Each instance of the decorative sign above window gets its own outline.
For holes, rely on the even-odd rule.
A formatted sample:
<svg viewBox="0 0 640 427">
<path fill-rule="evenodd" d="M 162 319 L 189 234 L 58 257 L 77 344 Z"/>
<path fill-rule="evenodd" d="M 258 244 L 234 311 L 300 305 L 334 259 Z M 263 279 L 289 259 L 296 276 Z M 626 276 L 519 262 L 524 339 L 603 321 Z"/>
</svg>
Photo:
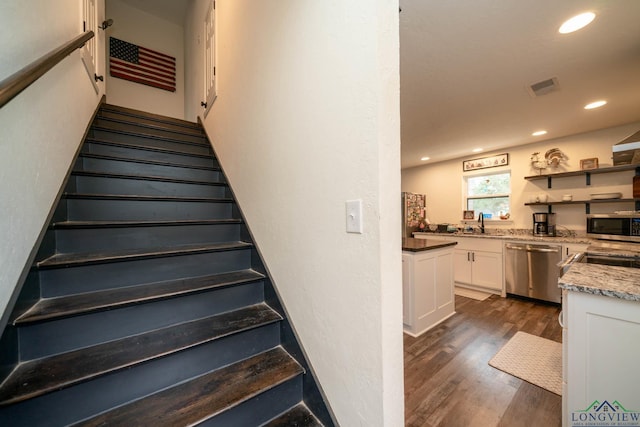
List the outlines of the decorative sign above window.
<svg viewBox="0 0 640 427">
<path fill-rule="evenodd" d="M 176 61 L 174 57 L 135 45 L 131 43 L 110 37 L 110 52 L 109 57 L 110 75 L 119 78 L 154 87 L 172 92 L 176 92 Z"/>
<path fill-rule="evenodd" d="M 504 153 L 502 154 L 480 158 L 468 160 L 463 161 L 463 171 L 472 171 L 474 170 L 488 168 L 501 166 L 505 166 L 509 164 L 508 153 Z"/>
</svg>

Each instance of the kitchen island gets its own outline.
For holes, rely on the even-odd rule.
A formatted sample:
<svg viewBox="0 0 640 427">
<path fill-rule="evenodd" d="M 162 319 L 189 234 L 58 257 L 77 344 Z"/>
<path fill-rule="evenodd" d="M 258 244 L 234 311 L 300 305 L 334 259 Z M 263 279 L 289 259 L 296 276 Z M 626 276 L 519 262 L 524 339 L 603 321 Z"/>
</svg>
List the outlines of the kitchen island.
<svg viewBox="0 0 640 427">
<path fill-rule="evenodd" d="M 640 425 L 631 421 L 633 417 L 640 417 L 640 394 L 638 388 L 640 373 L 637 368 L 637 356 L 640 352 L 640 276 L 638 268 L 605 265 L 574 261 L 559 281 L 563 295 L 563 426 L 586 425 L 581 423 L 593 416 L 598 417 L 606 412 L 611 414 L 620 425 Z M 640 259 L 640 245 L 632 243 L 618 244 L 596 242 L 587 248 L 586 255 L 597 257 L 622 257 L 629 260 Z M 625 420 L 632 423 L 624 424 Z"/>
<path fill-rule="evenodd" d="M 453 249 L 457 242 L 434 239 L 420 239 L 408 238 L 403 240 L 402 248 L 403 274 L 403 320 L 405 333 L 415 337 L 425 332 L 454 314 L 455 314 L 455 305 L 453 279 Z"/>
</svg>

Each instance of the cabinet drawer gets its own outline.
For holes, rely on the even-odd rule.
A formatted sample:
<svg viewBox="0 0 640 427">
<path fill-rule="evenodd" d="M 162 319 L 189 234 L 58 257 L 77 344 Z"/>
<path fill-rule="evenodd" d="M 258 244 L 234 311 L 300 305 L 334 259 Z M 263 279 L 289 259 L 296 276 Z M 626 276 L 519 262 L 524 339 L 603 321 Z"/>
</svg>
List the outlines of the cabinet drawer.
<svg viewBox="0 0 640 427">
<path fill-rule="evenodd" d="M 456 249 L 466 250 L 473 251 L 482 251 L 489 252 L 502 253 L 503 241 L 502 239 L 486 238 L 478 237 L 480 238 L 461 238 L 459 237 L 455 239 L 458 243 Z"/>
</svg>

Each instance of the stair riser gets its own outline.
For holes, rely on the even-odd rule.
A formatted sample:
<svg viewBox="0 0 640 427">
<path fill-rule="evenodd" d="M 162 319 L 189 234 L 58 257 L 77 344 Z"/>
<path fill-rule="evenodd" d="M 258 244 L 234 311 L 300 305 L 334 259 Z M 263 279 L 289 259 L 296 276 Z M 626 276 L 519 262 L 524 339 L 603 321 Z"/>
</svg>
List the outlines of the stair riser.
<svg viewBox="0 0 640 427">
<path fill-rule="evenodd" d="M 148 147 L 161 148 L 194 154 L 207 155 L 211 155 L 211 149 L 209 146 L 202 144 L 196 144 L 184 143 L 168 140 L 147 137 L 136 135 L 123 134 L 99 129 L 93 129 L 91 132 L 93 137 L 98 139 L 115 142 L 123 142 Z"/>
<path fill-rule="evenodd" d="M 52 297 L 86 292 L 105 289 L 109 289 L 146 283 L 228 272 L 250 268 L 251 260 L 251 250 L 244 249 L 240 250 L 206 253 L 167 258 L 157 258 L 125 262 L 92 265 L 69 268 L 61 268 L 40 270 L 40 284 L 42 297 Z"/>
<path fill-rule="evenodd" d="M 159 121 L 148 119 L 132 117 L 129 115 L 107 110 L 101 110 L 96 117 L 107 120 L 127 122 L 136 122 L 141 124 L 163 129 L 170 132 L 199 136 L 203 137 L 203 133 L 194 122 L 193 126 L 184 126 L 172 123 Z"/>
<path fill-rule="evenodd" d="M 222 367 L 241 359 L 247 358 L 278 345 L 279 336 L 277 323 L 231 336 L 198 347 L 147 363 L 49 394 L 6 408 L 0 408 L 0 425 L 14 426 L 44 427 L 69 424 L 188 379 Z"/>
<path fill-rule="evenodd" d="M 232 219 L 232 208 L 231 203 L 219 202 L 199 202 L 165 201 L 125 200 L 64 199 L 60 202 L 66 204 L 67 219 L 77 221 L 139 220 L 195 220 L 218 219 Z"/>
<path fill-rule="evenodd" d="M 182 179 L 189 179 L 201 181 L 216 182 L 224 182 L 222 175 L 219 171 L 215 170 L 199 169 L 193 169 L 186 167 L 167 166 L 135 162 L 133 161 L 123 161 L 93 158 L 81 156 L 77 161 L 74 170 L 79 171 L 98 171 L 125 174 L 134 174 Z M 196 166 L 203 166 L 195 164 L 190 163 Z M 197 160 L 199 158 L 190 158 Z"/>
<path fill-rule="evenodd" d="M 93 313 L 85 315 L 19 327 L 18 333 L 21 352 L 21 360 L 28 360 L 69 351 L 154 330 L 160 328 L 217 314 L 262 302 L 263 288 L 262 283 L 252 283 L 208 291 L 172 299 L 157 301 L 150 303 Z"/>
<path fill-rule="evenodd" d="M 179 127 L 185 129 L 190 132 L 201 132 L 202 128 L 195 122 L 164 116 L 157 115 L 142 111 L 129 109 L 125 107 L 103 104 L 100 109 L 98 115 L 109 114 L 125 118 L 129 121 L 135 121 L 139 120 L 157 123 L 162 126 L 166 125 Z"/>
<path fill-rule="evenodd" d="M 90 153 L 103 155 L 125 157 L 131 159 L 170 162 L 207 167 L 214 167 L 215 163 L 211 156 L 207 157 L 194 156 L 187 154 L 180 154 L 183 152 L 170 152 L 140 149 L 134 147 L 106 144 L 89 141 L 82 146 L 82 153 Z"/>
<path fill-rule="evenodd" d="M 94 122 L 94 126 L 101 128 L 111 129 L 112 128 L 119 131 L 129 132 L 137 134 L 151 135 L 193 143 L 206 145 L 206 139 L 202 134 L 196 135 L 183 132 L 179 132 L 169 129 L 158 129 L 157 125 L 148 126 L 114 120 L 103 118 L 97 118 Z"/>
<path fill-rule="evenodd" d="M 303 393 L 301 375 L 300 375 L 261 394 L 235 407 L 228 410 L 213 418 L 198 424 L 198 427 L 217 427 L 240 426 L 258 426 L 263 424 L 294 406 L 302 401 Z"/>
<path fill-rule="evenodd" d="M 65 190 L 72 193 L 98 194 L 113 194 L 126 195 L 159 196 L 193 197 L 216 198 L 225 198 L 226 186 L 199 184 L 169 182 L 138 179 L 107 177 L 82 176 L 72 175 Z"/>
<path fill-rule="evenodd" d="M 54 233 L 57 253 L 72 253 L 76 252 L 126 249 L 153 248 L 175 245 L 180 245 L 202 243 L 216 243 L 240 240 L 240 224 L 216 224 L 212 225 L 194 225 L 104 228 L 76 229 L 67 229 L 49 230 L 48 233 Z"/>
</svg>

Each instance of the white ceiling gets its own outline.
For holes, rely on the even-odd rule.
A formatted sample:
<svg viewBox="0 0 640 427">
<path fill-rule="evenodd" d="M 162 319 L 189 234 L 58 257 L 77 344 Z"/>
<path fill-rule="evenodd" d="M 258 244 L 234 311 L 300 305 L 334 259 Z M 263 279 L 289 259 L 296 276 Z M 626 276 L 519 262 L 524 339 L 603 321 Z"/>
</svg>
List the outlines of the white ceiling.
<svg viewBox="0 0 640 427">
<path fill-rule="evenodd" d="M 433 162 L 462 157 L 478 157 L 470 151 L 477 146 L 489 151 L 640 121 L 640 0 L 399 0 L 402 11 L 400 15 L 400 52 L 402 168 L 426 164 L 419 159 L 428 155 Z M 122 0 L 130 5 L 182 26 L 189 0 Z M 592 24 L 577 33 L 561 35 L 556 31 L 562 22 L 573 15 L 589 9 L 598 15 Z M 529 85 L 554 77 L 558 78 L 559 90 L 534 99 L 526 89 Z M 586 111 L 582 107 L 590 101 L 605 98 L 609 103 L 601 109 Z M 543 137 L 532 137 L 531 132 L 545 128 L 549 133 Z"/>
<path fill-rule="evenodd" d="M 427 164 L 419 159 L 428 155 L 432 162 L 461 157 L 479 157 L 470 151 L 478 146 L 488 151 L 624 124 L 640 120 L 640 0 L 401 0 L 400 28 L 402 168 Z M 590 10 L 597 13 L 596 19 L 581 31 L 563 35 L 556 32 L 561 23 L 573 15 Z M 526 86 L 552 77 L 558 77 L 559 90 L 533 99 Z M 588 111 L 581 107 L 597 99 L 608 99 L 608 104 L 600 109 Z M 543 137 L 532 137 L 531 132 L 545 128 L 549 133 Z"/>
</svg>

